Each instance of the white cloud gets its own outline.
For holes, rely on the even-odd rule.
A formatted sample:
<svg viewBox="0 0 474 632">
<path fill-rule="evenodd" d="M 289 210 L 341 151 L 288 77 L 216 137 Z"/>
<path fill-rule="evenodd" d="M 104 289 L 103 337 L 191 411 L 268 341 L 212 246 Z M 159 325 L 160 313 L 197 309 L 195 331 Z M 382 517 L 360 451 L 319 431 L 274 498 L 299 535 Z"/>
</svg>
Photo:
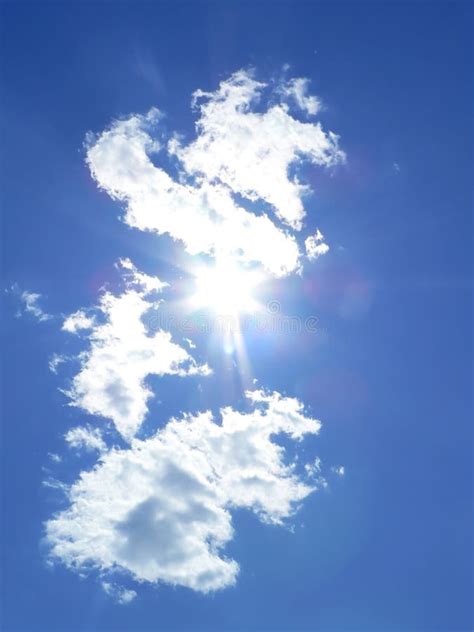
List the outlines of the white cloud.
<svg viewBox="0 0 474 632">
<path fill-rule="evenodd" d="M 89 330 L 93 328 L 95 324 L 95 319 L 93 315 L 88 315 L 85 311 L 81 309 L 70 315 L 66 317 L 64 321 L 62 326 L 62 330 L 71 333 L 76 333 L 83 330 Z"/>
<path fill-rule="evenodd" d="M 188 345 L 190 349 L 195 349 L 196 347 L 196 346 L 191 339 L 187 338 L 184 338 L 184 340 Z"/>
<path fill-rule="evenodd" d="M 322 463 L 320 458 L 316 457 L 313 462 L 307 463 L 304 467 L 307 475 L 317 489 L 325 488 L 329 487 L 327 481 L 322 474 Z"/>
<path fill-rule="evenodd" d="M 321 459 L 317 456 L 314 461 L 305 465 L 305 469 L 309 477 L 314 477 L 320 474 L 321 472 Z"/>
<path fill-rule="evenodd" d="M 325 167 L 344 159 L 334 134 L 324 132 L 319 124 L 303 123 L 290 116 L 286 104 L 275 105 L 263 112 L 252 111 L 252 105 L 258 100 L 265 85 L 254 80 L 248 72 L 240 71 L 221 83 L 214 93 L 195 92 L 194 99 L 200 101 L 196 140 L 185 146 L 176 135 L 166 145 L 153 139 L 159 131 L 161 113 L 153 108 L 145 116 L 133 115 L 128 120 L 116 122 L 98 137 L 88 136 L 87 161 L 92 175 L 102 189 L 115 199 L 126 202 L 125 222 L 136 228 L 169 235 L 182 243 L 189 254 L 231 254 L 244 263 L 258 262 L 273 275 L 282 276 L 300 269 L 300 252 L 295 236 L 289 229 L 300 229 L 304 211 L 301 198 L 309 189 L 287 174 L 290 168 L 305 159 Z M 279 227 L 264 213 L 257 214 L 243 207 L 243 199 L 266 202 L 289 227 L 285 230 Z M 179 175 L 174 177 L 161 166 L 154 165 L 150 157 L 158 152 L 162 159 L 166 154 L 170 165 L 178 160 Z"/>
<path fill-rule="evenodd" d="M 83 449 L 87 451 L 93 451 L 104 452 L 107 448 L 100 431 L 98 428 L 93 428 L 89 425 L 84 426 L 78 426 L 71 429 L 64 435 L 65 440 L 69 445 L 71 447 L 77 450 Z"/>
<path fill-rule="evenodd" d="M 345 475 L 345 467 L 343 466 L 333 466 L 332 468 L 331 466 L 331 471 L 341 477 Z"/>
<path fill-rule="evenodd" d="M 325 254 L 329 251 L 329 246 L 323 242 L 324 238 L 322 234 L 318 229 L 315 235 L 312 235 L 306 238 L 305 242 L 306 254 L 309 260 L 314 260 L 321 256 Z"/>
<path fill-rule="evenodd" d="M 117 603 L 121 605 L 126 605 L 130 603 L 135 599 L 137 595 L 136 591 L 124 588 L 116 584 L 110 582 L 102 581 L 102 587 L 104 591 L 108 595 Z"/>
<path fill-rule="evenodd" d="M 277 104 L 262 112 L 252 111 L 251 106 L 259 100 L 266 84 L 255 81 L 249 72 L 239 71 L 223 82 L 215 92 L 207 93 L 199 90 L 194 93 L 194 102 L 199 102 L 200 118 L 197 123 L 198 138 L 186 147 L 175 145 L 175 151 L 188 173 L 201 174 L 210 182 L 216 181 L 226 184 L 234 192 L 253 200 L 263 200 L 272 206 L 279 218 L 293 228 L 299 230 L 305 213 L 301 199 L 307 188 L 300 184 L 296 178 L 290 179 L 288 172 L 290 167 L 305 158 L 318 165 L 329 166 L 344 158 L 338 147 L 337 136 L 323 132 L 320 124 L 303 123 L 290 116 L 284 104 Z"/>
<path fill-rule="evenodd" d="M 124 221 L 135 228 L 166 234 L 184 243 L 186 250 L 191 254 L 232 253 L 244 262 L 260 262 L 267 270 L 276 275 L 282 275 L 297 269 L 299 254 L 298 246 L 294 238 L 276 227 L 266 215 L 257 216 L 237 205 L 226 186 L 204 182 L 199 185 L 183 184 L 174 180 L 162 169 L 154 166 L 147 154 L 153 146 L 153 141 L 147 131 L 154 119 L 154 111 L 145 116 L 134 116 L 127 121 L 115 123 L 110 130 L 105 132 L 89 147 L 87 158 L 92 174 L 102 188 L 114 198 L 128 202 Z"/>
<path fill-rule="evenodd" d="M 48 456 L 50 460 L 54 463 L 58 463 L 62 462 L 62 457 L 59 455 L 55 453 L 48 453 Z"/>
<path fill-rule="evenodd" d="M 42 298 L 40 294 L 20 289 L 16 283 L 6 292 L 10 292 L 17 296 L 21 304 L 21 311 L 16 315 L 20 317 L 21 312 L 29 314 L 40 322 L 45 322 L 50 320 L 54 317 L 44 311 L 39 304 L 39 300 Z"/>
<path fill-rule="evenodd" d="M 48 366 L 51 372 L 52 372 L 56 375 L 58 371 L 58 367 L 68 359 L 67 356 L 62 355 L 60 354 L 54 353 L 51 357 L 48 363 Z"/>
<path fill-rule="evenodd" d="M 153 291 L 160 292 L 165 288 L 169 286 L 169 284 L 160 280 L 158 277 L 153 277 L 138 270 L 129 258 L 123 258 L 119 260 L 117 267 L 125 272 L 123 275 L 128 287 L 145 293 L 146 294 L 153 292 Z"/>
<path fill-rule="evenodd" d="M 126 573 L 138 582 L 165 583 L 187 587 L 204 593 L 234 585 L 239 571 L 238 562 L 226 556 L 225 547 L 233 539 L 232 511 L 241 508 L 254 512 L 262 522 L 282 526 L 294 515 L 302 501 L 311 493 L 327 485 L 318 458 L 304 466 L 296 455 L 293 463 L 274 437 L 283 433 L 298 443 L 308 434 L 319 434 L 320 422 L 307 416 L 299 400 L 260 390 L 247 392 L 247 413 L 224 407 L 216 420 L 210 411 L 171 420 L 147 440 L 136 438 L 154 393 L 146 381 L 149 376 L 209 374 L 209 366 L 198 364 L 190 354 L 195 344 L 185 337 L 186 349 L 172 341 L 170 332 L 146 328 L 145 317 L 163 302 L 159 296 L 167 284 L 138 270 L 128 258 L 119 261 L 125 287 L 120 294 L 104 290 L 95 309 L 80 309 L 63 320 L 62 330 L 81 336 L 88 346 L 78 357 L 80 367 L 66 392 L 72 405 L 110 420 L 129 445 L 126 449 L 108 448 L 99 429 L 86 424 L 71 429 L 63 436 L 71 448 L 98 452 L 96 467 L 82 473 L 72 486 L 50 479 L 42 483 L 66 493 L 70 505 L 45 523 L 51 558 L 81 573 L 96 569 L 105 592 L 122 605 L 134 600 L 137 593 L 109 580 L 115 572 Z M 260 263 L 271 275 L 282 276 L 301 270 L 302 248 L 296 238 L 305 217 L 303 198 L 309 191 L 293 173 L 304 160 L 325 167 L 345 159 L 335 135 L 322 129 L 319 123 L 302 122 L 290 115 L 289 98 L 307 115 L 316 115 L 321 105 L 316 97 L 309 95 L 307 79 L 295 79 L 269 93 L 269 86 L 256 81 L 250 72 L 238 71 L 212 92 L 195 91 L 193 98 L 198 114 L 195 140 L 187 144 L 177 134 L 167 138 L 161 127 L 162 114 L 156 109 L 118 121 L 97 137 L 87 136 L 87 163 L 97 184 L 113 198 L 125 204 L 125 223 L 139 229 L 168 235 L 182 243 L 189 254 L 209 254 L 220 260 L 233 258 L 244 264 Z M 319 230 L 304 241 L 307 259 L 315 259 L 329 250 Z M 39 295 L 31 295 L 24 309 L 35 314 Z M 49 362 L 52 371 L 67 357 L 56 355 Z"/>
<path fill-rule="evenodd" d="M 41 483 L 43 487 L 55 490 L 61 492 L 61 494 L 67 495 L 70 489 L 68 485 L 50 476 Z"/>
<path fill-rule="evenodd" d="M 314 116 L 321 110 L 321 103 L 317 97 L 308 94 L 309 81 L 305 78 L 294 78 L 282 87 L 283 94 L 288 97 L 293 98 L 299 108 L 304 111 L 309 115 Z"/>
<path fill-rule="evenodd" d="M 126 267 L 127 290 L 116 296 L 107 291 L 101 296 L 91 328 L 87 335 L 90 342 L 89 348 L 80 355 L 81 369 L 72 381 L 71 388 L 65 393 L 71 398 L 71 404 L 80 407 L 93 415 L 98 415 L 112 420 L 118 430 L 126 440 L 130 440 L 138 430 L 147 412 L 147 403 L 153 394 L 144 382 L 148 375 L 207 375 L 210 371 L 207 365 L 198 365 L 185 349 L 172 341 L 170 333 L 161 329 L 149 334 L 141 318 L 150 309 L 158 304 L 146 297 L 150 290 L 155 290 L 163 284 L 131 269 L 127 262 Z"/>
<path fill-rule="evenodd" d="M 69 490 L 70 506 L 47 522 L 46 531 L 51 550 L 51 557 L 80 572 L 93 568 L 102 572 L 127 571 L 139 582 L 164 582 L 204 592 L 220 589 L 235 583 L 239 569 L 238 562 L 225 556 L 224 547 L 233 537 L 231 514 L 232 508 L 246 508 L 256 513 L 264 523 L 282 524 L 296 511 L 300 502 L 316 488 L 300 480 L 294 463 L 286 463 L 285 449 L 272 441 L 273 436 L 283 433 L 298 441 L 307 433 L 318 434 L 321 422 L 305 416 L 301 403 L 296 399 L 257 391 L 246 394 L 253 405 L 250 412 L 244 413 L 228 408 L 221 410 L 221 423 L 217 423 L 210 412 L 171 421 L 147 441 L 135 439 L 128 450 L 114 449 L 104 455 L 93 470 L 82 473 Z"/>
<path fill-rule="evenodd" d="M 38 302 L 42 295 L 26 291 L 22 291 L 21 298 L 24 304 L 25 311 L 33 315 L 38 321 L 42 322 L 48 320 L 49 320 L 53 317 L 46 313 L 45 313 L 39 305 Z"/>
</svg>

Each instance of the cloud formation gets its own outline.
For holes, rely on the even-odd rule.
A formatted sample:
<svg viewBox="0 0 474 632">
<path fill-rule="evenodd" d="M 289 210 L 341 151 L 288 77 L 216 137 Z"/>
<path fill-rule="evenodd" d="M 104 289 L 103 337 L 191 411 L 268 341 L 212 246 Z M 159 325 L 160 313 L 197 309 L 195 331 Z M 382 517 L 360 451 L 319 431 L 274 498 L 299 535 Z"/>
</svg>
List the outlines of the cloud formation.
<svg viewBox="0 0 474 632">
<path fill-rule="evenodd" d="M 240 569 L 237 561 L 226 556 L 225 546 L 233 539 L 232 510 L 247 509 L 265 523 L 281 525 L 295 514 L 301 502 L 311 493 L 327 486 L 318 457 L 305 465 L 295 456 L 292 462 L 275 437 L 282 434 L 299 443 L 307 434 L 319 434 L 320 422 L 308 416 L 299 400 L 262 390 L 246 392 L 247 403 L 243 412 L 230 407 L 221 409 L 218 419 L 209 411 L 173 419 L 147 439 L 136 438 L 154 393 L 146 382 L 150 375 L 208 375 L 210 368 L 192 358 L 193 341 L 186 339 L 187 349 L 173 342 L 167 330 L 148 331 L 143 321 L 148 311 L 159 308 L 167 284 L 138 270 L 128 258 L 118 263 L 125 287 L 119 294 L 104 290 L 95 308 L 78 310 L 63 319 L 62 330 L 86 341 L 87 347 L 78 357 L 80 367 L 66 392 L 72 405 L 109 420 L 129 445 L 124 449 L 107 445 L 108 435 L 88 424 L 71 428 L 63 437 L 72 449 L 98 453 L 94 469 L 83 471 L 71 487 L 51 479 L 44 483 L 67 493 L 69 505 L 45 523 L 51 559 L 79 572 L 97 571 L 104 591 L 120 604 L 131 603 L 137 593 L 114 582 L 114 573 L 126 574 L 138 582 L 166 583 L 206 593 L 234 585 Z M 159 109 L 115 122 L 100 135 L 87 137 L 87 163 L 98 186 L 125 206 L 124 222 L 136 228 L 172 236 L 192 255 L 208 254 L 220 261 L 262 266 L 269 274 L 279 277 L 301 270 L 302 259 L 314 260 L 329 250 L 320 231 L 299 239 L 305 216 L 303 199 L 311 190 L 297 178 L 298 167 L 305 161 L 324 168 L 345 160 L 335 135 L 310 118 L 319 113 L 321 102 L 308 92 L 308 80 L 299 78 L 273 86 L 257 81 L 251 72 L 239 71 L 221 83 L 214 92 L 195 91 L 191 103 L 197 115 L 195 139 L 187 142 L 177 134 L 166 135 Z M 52 372 L 70 357 L 56 354 L 49 362 Z M 36 315 L 38 294 L 31 297 L 24 308 Z M 225 273 L 233 292 L 237 287 Z"/>
<path fill-rule="evenodd" d="M 308 236 L 305 241 L 306 255 L 309 260 L 314 260 L 321 256 L 325 254 L 329 251 L 329 247 L 324 241 L 324 237 L 318 229 L 317 232 L 313 235 Z"/>
<path fill-rule="evenodd" d="M 137 595 L 136 591 L 124 588 L 116 584 L 106 581 L 102 581 L 102 587 L 105 593 L 111 597 L 115 602 L 121 605 L 126 605 L 130 603 L 135 599 Z"/>
<path fill-rule="evenodd" d="M 78 426 L 71 429 L 64 436 L 65 440 L 71 448 L 78 450 L 83 450 L 91 452 L 95 451 L 102 452 L 106 450 L 107 448 L 106 444 L 102 437 L 100 430 L 97 428 L 93 428 L 89 425 L 84 426 Z"/>
<path fill-rule="evenodd" d="M 217 423 L 210 412 L 173 419 L 152 437 L 145 440 L 135 439 L 128 450 L 114 449 L 104 454 L 94 469 L 82 473 L 69 490 L 70 506 L 47 522 L 46 531 L 52 558 L 80 572 L 93 568 L 103 573 L 115 570 L 128 571 L 137 581 L 164 582 L 206 592 L 222 589 L 235 583 L 239 568 L 237 561 L 225 557 L 224 547 L 233 537 L 231 511 L 235 508 L 245 508 L 256 513 L 263 522 L 281 524 L 296 511 L 299 503 L 316 488 L 299 478 L 295 463 L 285 463 L 285 450 L 271 439 L 282 432 L 298 442 L 307 434 L 318 434 L 320 422 L 305 415 L 299 400 L 259 391 L 246 393 L 251 405 L 251 412 L 240 412 L 231 408 L 220 410 L 221 423 Z"/>
<path fill-rule="evenodd" d="M 125 273 L 126 289 L 118 297 L 109 292 L 103 293 L 94 314 L 86 316 L 82 309 L 65 319 L 62 329 L 74 333 L 86 329 L 90 347 L 79 356 L 81 367 L 73 379 L 71 386 L 66 392 L 74 406 L 78 406 L 92 415 L 98 415 L 112 420 L 119 433 L 128 441 L 136 434 L 148 411 L 147 402 L 154 395 L 144 381 L 148 375 L 207 375 L 210 371 L 207 365 L 199 365 L 184 348 L 172 341 L 170 333 L 160 329 L 152 334 L 148 333 L 142 319 L 146 312 L 160 303 L 152 298 L 153 292 L 160 291 L 166 284 L 137 270 L 129 260 L 125 259 L 120 264 Z"/>
<path fill-rule="evenodd" d="M 71 333 L 77 333 L 84 330 L 92 329 L 96 323 L 94 315 L 88 315 L 85 311 L 81 309 L 70 315 L 65 319 L 62 326 L 62 330 Z"/>
<path fill-rule="evenodd" d="M 294 229 L 299 230 L 305 213 L 301 198 L 307 190 L 295 177 L 289 178 L 289 168 L 304 158 L 317 165 L 329 166 L 337 163 L 343 156 L 338 147 L 337 137 L 331 133 L 326 134 L 319 124 L 303 123 L 292 117 L 284 104 L 273 105 L 264 112 L 251 111 L 252 105 L 259 101 L 266 84 L 255 81 L 246 71 L 240 71 L 221 83 L 217 91 L 209 93 L 198 90 L 193 94 L 194 103 L 199 104 L 200 118 L 197 123 L 198 138 L 188 146 L 175 145 L 174 150 L 188 173 L 201 175 L 209 182 L 220 182 L 226 185 L 234 192 L 254 201 L 264 200 L 282 221 Z"/>
<path fill-rule="evenodd" d="M 255 110 L 268 86 L 255 80 L 250 72 L 240 71 L 221 83 L 215 92 L 196 91 L 192 98 L 200 116 L 196 125 L 196 139 L 186 145 L 176 133 L 166 142 L 162 141 L 161 114 L 155 107 L 145 115 L 134 115 L 126 120 L 114 122 L 110 128 L 97 137 L 88 136 L 87 160 L 92 176 L 111 197 L 126 203 L 125 222 L 135 228 L 166 234 L 183 243 L 189 254 L 231 255 L 243 263 L 258 262 L 270 273 L 276 276 L 286 275 L 300 268 L 300 251 L 295 235 L 301 228 L 305 212 L 301 198 L 310 191 L 289 171 L 305 160 L 323 166 L 331 166 L 344 159 L 336 134 L 323 131 L 319 123 L 300 122 L 290 114 L 288 105 L 284 102 L 271 105 L 263 112 Z M 311 113 L 317 112 L 315 97 L 306 96 L 305 80 L 294 80 L 286 86 L 280 86 L 271 97 L 294 95 L 299 106 Z M 169 171 L 153 163 L 152 157 L 169 160 Z M 271 211 L 286 227 L 281 227 L 268 216 Z M 258 202 L 259 212 L 253 212 Z"/>
<path fill-rule="evenodd" d="M 50 320 L 54 317 L 44 311 L 40 305 L 39 302 L 42 297 L 39 293 L 36 293 L 25 290 L 21 290 L 19 286 L 15 283 L 10 289 L 5 290 L 6 292 L 10 292 L 19 298 L 21 308 L 17 315 L 20 316 L 22 312 L 31 315 L 39 322 L 45 322 Z"/>
<path fill-rule="evenodd" d="M 317 97 L 308 94 L 309 81 L 305 78 L 295 78 L 290 80 L 287 84 L 282 87 L 282 93 L 287 97 L 293 99 L 299 108 L 310 116 L 316 115 L 321 110 L 321 103 Z"/>
</svg>

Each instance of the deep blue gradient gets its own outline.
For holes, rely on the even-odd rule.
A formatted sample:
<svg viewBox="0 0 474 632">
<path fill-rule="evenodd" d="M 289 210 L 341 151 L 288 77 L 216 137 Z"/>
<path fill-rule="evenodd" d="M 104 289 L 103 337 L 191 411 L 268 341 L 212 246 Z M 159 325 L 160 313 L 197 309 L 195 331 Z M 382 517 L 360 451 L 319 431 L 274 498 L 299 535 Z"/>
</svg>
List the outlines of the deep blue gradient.
<svg viewBox="0 0 474 632">
<path fill-rule="evenodd" d="M 295 521 L 295 532 L 262 525 L 246 511 L 235 515 L 236 536 L 227 550 L 242 566 L 238 586 L 207 597 L 183 589 L 139 587 L 139 597 L 126 608 L 112 603 L 93 579 L 85 580 L 61 568 L 46 567 L 41 523 L 64 504 L 60 494 L 41 486 L 46 467 L 67 483 L 75 479 L 81 463 L 73 459 L 53 467 L 46 453 L 63 451 L 62 434 L 87 416 L 69 407 L 58 389 L 65 381 L 47 370 L 48 357 L 76 344 L 59 332 L 59 324 L 13 318 L 17 307 L 7 295 L 2 323 L 4 356 L 2 406 L 2 571 L 1 630 L 30 632 L 213 630 L 288 630 L 471 630 L 472 614 L 472 230 L 470 178 L 472 174 L 472 4 L 459 2 L 302 3 L 301 2 L 3 3 L 1 10 L 2 159 L 1 174 L 3 288 L 14 284 L 44 295 L 42 306 L 52 314 L 67 313 L 96 302 L 99 287 L 115 278 L 113 261 L 128 255 L 137 266 L 166 280 L 180 274 L 173 265 L 186 259 L 170 240 L 131 230 L 118 220 L 121 208 L 96 188 L 84 163 L 83 139 L 87 130 L 101 132 L 111 119 L 157 106 L 167 114 L 168 127 L 191 135 L 195 121 L 188 104 L 195 88 L 212 89 L 236 69 L 253 65 L 264 80 L 290 62 L 295 76 L 307 76 L 326 106 L 322 125 L 339 133 L 349 161 L 332 174 L 309 167 L 304 173 L 316 192 L 307 202 L 309 228 L 320 226 L 332 250 L 303 273 L 265 288 L 265 298 L 279 300 L 286 315 L 318 318 L 317 333 L 264 334 L 248 331 L 247 348 L 253 373 L 261 385 L 299 397 L 324 424 L 321 435 L 306 442 L 307 455 L 320 454 L 326 464 L 345 464 L 346 477 L 331 479 L 330 489 L 309 497 Z M 217 369 L 198 391 L 194 380 L 156 380 L 157 396 L 149 416 L 163 424 L 171 413 L 243 403 L 238 376 L 226 367 L 221 348 L 198 344 L 197 352 Z"/>
</svg>

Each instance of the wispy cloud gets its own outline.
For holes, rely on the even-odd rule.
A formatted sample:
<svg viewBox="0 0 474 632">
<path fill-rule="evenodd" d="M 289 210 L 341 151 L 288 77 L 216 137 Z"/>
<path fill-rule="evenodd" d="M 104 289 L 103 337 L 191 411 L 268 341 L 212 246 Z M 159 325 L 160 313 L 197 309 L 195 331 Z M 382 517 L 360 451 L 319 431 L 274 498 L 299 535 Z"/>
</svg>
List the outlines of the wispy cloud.
<svg viewBox="0 0 474 632">
<path fill-rule="evenodd" d="M 20 309 L 17 315 L 21 315 L 22 313 L 32 315 L 38 322 L 45 322 L 51 320 L 53 316 L 44 311 L 40 305 L 39 302 L 42 298 L 41 294 L 28 291 L 29 290 L 21 290 L 17 284 L 14 284 L 9 291 L 17 297 L 20 303 Z"/>
<path fill-rule="evenodd" d="M 135 599 L 137 595 L 136 591 L 130 589 L 126 589 L 116 584 L 106 581 L 102 581 L 102 587 L 105 593 L 111 597 L 115 602 L 121 605 L 126 605 L 130 603 Z"/>
<path fill-rule="evenodd" d="M 305 78 L 295 78 L 292 79 L 282 86 L 282 94 L 291 99 L 293 99 L 298 107 L 309 115 L 314 116 L 321 110 L 321 101 L 315 96 L 308 94 L 309 84 L 309 80 Z"/>
<path fill-rule="evenodd" d="M 48 363 L 49 368 L 52 373 L 57 374 L 58 372 L 58 367 L 69 359 L 67 356 L 56 353 L 54 353 L 51 357 Z"/>
<path fill-rule="evenodd" d="M 61 463 L 62 461 L 62 457 L 56 453 L 48 453 L 48 456 L 50 460 L 54 463 Z"/>
</svg>

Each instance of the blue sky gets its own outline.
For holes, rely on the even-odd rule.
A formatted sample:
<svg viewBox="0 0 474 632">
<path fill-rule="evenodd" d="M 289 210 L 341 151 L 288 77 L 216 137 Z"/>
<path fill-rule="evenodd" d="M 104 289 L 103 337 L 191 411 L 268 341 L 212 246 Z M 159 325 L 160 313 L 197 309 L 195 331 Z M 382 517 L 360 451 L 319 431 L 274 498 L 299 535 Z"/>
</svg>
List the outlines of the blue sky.
<svg viewBox="0 0 474 632">
<path fill-rule="evenodd" d="M 2 243 L 4 364 L 2 378 L 2 579 L 1 624 L 4 631 L 235 630 L 472 630 L 472 205 L 470 181 L 472 174 L 472 9 L 469 3 L 69 3 L 17 3 L 2 4 Z M 77 360 L 110 313 L 96 309 L 104 286 L 117 299 L 128 289 L 137 302 L 157 300 L 137 277 L 138 270 L 169 283 L 157 313 L 188 314 L 196 265 L 210 265 L 212 258 L 188 252 L 181 240 L 132 227 L 123 219 L 126 203 L 110 198 L 105 180 L 123 188 L 121 152 L 95 153 L 96 179 L 85 161 L 112 123 L 159 108 L 165 118 L 133 127 L 127 140 L 144 130 L 164 143 L 176 132 L 182 135 L 181 166 L 189 157 L 199 111 L 190 109 L 191 94 L 198 89 L 214 93 L 239 70 L 253 68 L 256 81 L 269 83 L 263 99 L 251 107 L 260 115 L 277 103 L 287 103 L 288 118 L 336 132 L 345 160 L 328 144 L 334 164 L 305 160 L 288 168 L 314 191 L 302 198 L 306 214 L 301 232 L 275 215 L 283 179 L 275 178 L 253 203 L 245 198 L 245 186 L 222 184 L 249 213 L 268 213 L 277 236 L 295 235 L 301 250 L 302 273 L 267 271 L 255 293 L 269 328 L 246 327 L 243 334 L 247 358 L 227 347 L 222 335 L 183 330 L 166 320 L 184 372 L 198 374 L 177 376 L 169 363 L 164 375 L 144 375 L 153 393 L 136 435 L 145 442 L 173 416 L 209 410 L 230 406 L 253 425 L 263 419 L 284 418 L 278 406 L 303 404 L 298 421 L 309 433 L 301 443 L 280 435 L 274 440 L 297 465 L 292 490 L 285 489 L 289 479 L 272 460 L 276 495 L 266 494 L 256 509 L 237 496 L 231 454 L 221 465 L 218 448 L 206 452 L 227 502 L 213 506 L 224 523 L 229 512 L 234 531 L 218 554 L 241 567 L 235 581 L 210 592 L 171 583 L 146 581 L 139 548 L 118 571 L 79 568 L 80 573 L 65 567 L 66 553 L 50 561 L 57 535 L 47 537 L 45 525 L 72 504 L 67 491 L 82 471 L 92 471 L 100 455 L 63 438 L 72 428 L 87 427 L 124 458 L 134 453 L 116 390 L 108 411 L 87 397 L 102 395 L 100 380 L 77 383 L 75 397 L 63 394 L 85 367 Z M 145 533 L 145 505 L 134 505 L 118 532 L 139 545 L 148 538 L 159 552 L 161 544 Z M 324 106 L 312 118 L 309 106 L 298 109 L 290 78 L 308 78 L 308 94 L 317 95 Z M 78 337 L 60 329 L 68 315 L 96 306 L 85 313 L 96 323 Z M 101 466 L 85 497 L 105 481 L 117 505 L 121 499 L 110 456 L 102 452 L 112 477 L 109 484 Z M 304 240 L 320 229 L 330 252 L 314 258 L 304 254 Z M 149 157 L 155 169 L 167 168 L 177 183 L 178 160 L 159 152 Z M 262 233 L 255 270 L 274 258 L 274 241 Z M 281 393 L 281 400 L 246 402 L 245 388 Z M 185 561 L 172 568 L 190 580 L 188 552 L 178 551 Z M 158 331 L 156 316 L 147 312 L 148 342 Z M 309 478 L 302 464 L 313 464 L 320 457 L 322 471 Z M 67 356 L 54 373 L 47 367 L 54 353 Z M 98 516 L 115 537 L 99 494 Z M 271 138 L 277 149 L 288 136 L 281 126 Z M 295 515 L 282 515 L 285 501 L 301 505 Z M 297 330 L 282 329 L 283 317 L 297 318 Z M 282 243 L 276 250 L 278 265 L 289 265 Z M 137 270 L 119 270 L 116 262 L 128 257 Z M 118 555 L 106 530 L 106 554 Z M 180 545 L 167 533 L 166 553 Z M 84 526 L 74 540 L 84 553 Z M 300 484 L 319 488 L 306 497 Z M 210 323 L 209 309 L 194 316 Z M 117 358 L 104 368 L 107 375 L 117 366 Z M 313 417 L 324 424 L 316 437 Z M 131 501 L 138 488 L 127 482 Z M 139 399 L 140 385 L 126 397 Z M 171 438 L 155 449 L 165 451 Z M 103 414 L 90 414 L 94 404 Z M 181 493 L 192 495 L 191 483 Z M 130 604 L 117 603 L 129 594 Z"/>
</svg>

